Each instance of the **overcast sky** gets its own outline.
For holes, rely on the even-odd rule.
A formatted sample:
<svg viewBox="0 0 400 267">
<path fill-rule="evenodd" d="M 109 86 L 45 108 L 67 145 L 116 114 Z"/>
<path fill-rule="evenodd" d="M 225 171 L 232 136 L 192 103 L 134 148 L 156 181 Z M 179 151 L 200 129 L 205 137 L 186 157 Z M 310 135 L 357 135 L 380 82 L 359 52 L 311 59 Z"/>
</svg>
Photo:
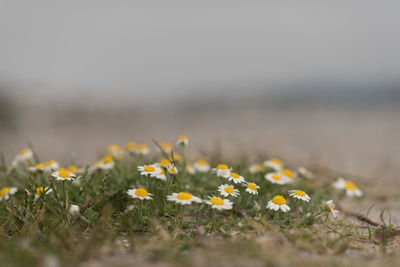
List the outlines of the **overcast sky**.
<svg viewBox="0 0 400 267">
<path fill-rule="evenodd" d="M 272 87 L 277 84 L 292 83 L 303 80 L 331 79 L 388 81 L 400 78 L 400 1 L 261 1 L 91 1 L 0 1 L 0 82 L 17 85 L 13 90 L 34 89 L 39 94 L 51 89 L 61 94 L 69 94 L 80 89 L 92 93 L 105 88 L 122 97 L 127 90 L 148 97 L 156 94 L 195 91 L 203 87 L 247 89 L 263 85 Z"/>
</svg>

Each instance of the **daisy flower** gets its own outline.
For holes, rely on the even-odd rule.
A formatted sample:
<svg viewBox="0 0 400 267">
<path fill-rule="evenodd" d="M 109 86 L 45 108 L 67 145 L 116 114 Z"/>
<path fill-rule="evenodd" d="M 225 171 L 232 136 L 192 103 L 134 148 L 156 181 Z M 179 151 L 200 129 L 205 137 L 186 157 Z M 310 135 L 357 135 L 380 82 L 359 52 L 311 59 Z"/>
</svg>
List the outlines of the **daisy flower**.
<svg viewBox="0 0 400 267">
<path fill-rule="evenodd" d="M 126 150 L 130 152 L 134 152 L 136 147 L 136 143 L 134 142 L 128 142 L 126 145 Z"/>
<path fill-rule="evenodd" d="M 273 197 L 272 200 L 269 201 L 267 205 L 267 209 L 274 210 L 274 211 L 278 211 L 279 209 L 283 211 L 284 212 L 286 212 L 290 210 L 290 207 L 286 204 L 286 200 L 283 196 L 279 195 L 277 195 Z"/>
<path fill-rule="evenodd" d="M 172 175 L 176 175 L 178 173 L 178 169 L 173 165 L 172 164 L 167 167 L 168 172 Z"/>
<path fill-rule="evenodd" d="M 26 148 L 22 150 L 16 155 L 15 160 L 17 162 L 19 162 L 27 160 L 32 158 L 33 157 L 33 153 L 31 149 L 27 148 Z"/>
<path fill-rule="evenodd" d="M 211 206 L 211 208 L 219 210 L 228 210 L 232 209 L 233 204 L 234 203 L 227 199 L 221 199 L 223 198 L 212 196 L 214 197 L 209 197 L 209 200 L 205 201 L 206 203 L 207 204 Z"/>
<path fill-rule="evenodd" d="M 237 197 L 239 194 L 239 190 L 234 188 L 233 186 L 226 184 L 222 185 L 221 184 L 218 188 L 218 190 L 222 196 L 226 197 L 230 196 Z"/>
<path fill-rule="evenodd" d="M 244 177 L 234 172 L 231 172 L 227 175 L 223 177 L 227 178 L 230 181 L 236 184 L 238 183 L 242 183 L 245 182 Z"/>
<path fill-rule="evenodd" d="M 109 154 L 100 161 L 100 167 L 101 169 L 106 170 L 112 169 L 115 165 L 115 163 L 113 159 L 113 155 L 111 154 Z"/>
<path fill-rule="evenodd" d="M 326 204 L 327 206 L 331 212 L 334 218 L 336 218 L 338 213 L 340 212 L 336 210 L 335 209 L 335 205 L 333 201 L 334 200 L 328 200 L 330 201 L 326 201 Z"/>
<path fill-rule="evenodd" d="M 149 147 L 145 144 L 138 144 L 134 152 L 138 155 L 144 156 L 149 154 Z"/>
<path fill-rule="evenodd" d="M 51 160 L 45 163 L 45 168 L 43 169 L 47 172 L 53 171 L 58 169 L 59 168 L 59 164 L 54 160 Z"/>
<path fill-rule="evenodd" d="M 171 163 L 168 159 L 163 158 L 165 159 L 161 159 L 157 164 L 163 167 L 167 167 L 172 164 Z"/>
<path fill-rule="evenodd" d="M 340 189 L 344 189 L 346 190 L 346 194 L 351 197 L 355 196 L 360 197 L 363 195 L 362 191 L 356 187 L 356 186 L 353 182 L 343 179 L 345 178 L 339 177 L 337 181 L 334 183 L 334 187 Z"/>
<path fill-rule="evenodd" d="M 139 174 L 144 175 L 150 175 L 151 177 L 155 177 L 157 175 L 161 174 L 162 170 L 163 169 L 155 165 L 146 165 L 142 166 L 138 166 L 138 171 L 142 172 Z"/>
<path fill-rule="evenodd" d="M 295 174 L 291 170 L 283 168 L 280 172 L 282 174 L 282 178 L 285 179 L 286 179 L 287 183 L 289 183 L 293 182 L 294 178 L 295 178 Z"/>
<path fill-rule="evenodd" d="M 179 136 L 177 141 L 177 145 L 186 146 L 188 145 L 189 141 L 187 136 L 183 135 L 182 135 L 180 136 Z"/>
<path fill-rule="evenodd" d="M 257 163 L 252 165 L 249 167 L 249 171 L 252 175 L 253 174 L 265 171 L 265 165 L 264 167 L 261 163 Z"/>
<path fill-rule="evenodd" d="M 133 198 L 137 198 L 141 200 L 151 200 L 152 198 L 152 194 L 148 193 L 148 191 L 144 188 L 138 188 L 136 189 L 129 189 L 127 192 L 127 194 Z"/>
<path fill-rule="evenodd" d="M 177 153 L 174 152 L 173 156 L 173 160 L 175 161 L 179 161 L 181 159 L 181 155 Z"/>
<path fill-rule="evenodd" d="M 98 169 L 100 169 L 101 165 L 101 162 L 99 161 L 97 161 L 94 163 L 93 164 L 90 168 L 91 173 L 92 172 Z"/>
<path fill-rule="evenodd" d="M 298 173 L 304 177 L 309 179 L 313 179 L 314 178 L 314 174 L 312 173 L 304 167 L 299 167 L 297 171 Z"/>
<path fill-rule="evenodd" d="M 119 145 L 113 144 L 109 146 L 108 147 L 107 149 L 108 153 L 109 153 L 116 157 L 121 157 L 123 154 L 123 150 Z"/>
<path fill-rule="evenodd" d="M 12 195 L 14 194 L 19 190 L 15 187 L 3 187 L 0 191 L 0 201 L 4 200 L 8 200 L 11 194 Z"/>
<path fill-rule="evenodd" d="M 39 187 L 36 189 L 35 196 L 35 201 L 39 199 L 42 194 L 46 194 L 46 195 L 52 192 L 52 189 L 49 187 Z"/>
<path fill-rule="evenodd" d="M 172 193 L 172 194 L 167 196 L 167 200 L 169 201 L 173 201 L 179 204 L 184 205 L 191 205 L 193 201 L 194 202 L 201 203 L 202 201 L 201 199 L 197 197 L 192 195 L 191 193 L 184 192 L 180 192 L 178 193 Z"/>
<path fill-rule="evenodd" d="M 282 185 L 287 183 L 288 181 L 282 177 L 283 176 L 279 173 L 269 173 L 265 175 L 265 179 L 271 182 L 272 183 Z"/>
<path fill-rule="evenodd" d="M 254 183 L 247 183 L 246 188 L 246 192 L 247 192 L 251 194 L 258 195 L 258 189 L 261 187 Z"/>
<path fill-rule="evenodd" d="M 71 181 L 75 180 L 76 175 L 63 168 L 59 168 L 58 171 L 52 173 L 51 176 L 55 178 L 59 181 Z"/>
<path fill-rule="evenodd" d="M 196 171 L 197 169 L 197 171 L 202 173 L 207 172 L 210 170 L 210 166 L 206 160 L 202 159 L 198 159 L 194 164 L 193 166 Z"/>
<path fill-rule="evenodd" d="M 194 175 L 196 173 L 196 169 L 194 168 L 192 163 L 188 162 L 187 164 L 186 162 L 186 168 L 185 168 L 187 173 L 191 174 L 189 175 Z"/>
<path fill-rule="evenodd" d="M 172 147 L 171 143 L 167 142 L 162 142 L 160 145 L 161 148 L 163 152 L 168 154 L 171 153 L 172 149 Z"/>
<path fill-rule="evenodd" d="M 45 169 L 45 164 L 41 163 L 39 163 L 34 166 L 29 168 L 30 171 L 35 172 L 40 171 L 44 171 Z"/>
<path fill-rule="evenodd" d="M 230 173 L 231 169 L 225 164 L 221 164 L 217 165 L 217 167 L 212 169 L 212 171 L 214 174 L 215 172 L 217 176 L 222 176 L 220 177 L 228 176 Z"/>
<path fill-rule="evenodd" d="M 265 167 L 268 167 L 274 169 L 278 171 L 282 169 L 283 165 L 282 161 L 280 159 L 274 158 L 269 160 L 268 160 L 263 163 Z"/>
<path fill-rule="evenodd" d="M 82 169 L 78 168 L 76 165 L 72 165 L 70 166 L 69 166 L 67 170 L 72 173 L 76 174 L 82 172 Z"/>
<path fill-rule="evenodd" d="M 166 181 L 167 180 L 164 169 L 162 168 L 158 168 L 160 169 L 160 173 L 155 175 L 154 177 L 158 179 Z"/>
<path fill-rule="evenodd" d="M 311 199 L 308 194 L 307 195 L 304 191 L 300 190 L 289 190 L 289 195 L 297 199 L 304 200 L 302 201 L 309 202 Z"/>
</svg>

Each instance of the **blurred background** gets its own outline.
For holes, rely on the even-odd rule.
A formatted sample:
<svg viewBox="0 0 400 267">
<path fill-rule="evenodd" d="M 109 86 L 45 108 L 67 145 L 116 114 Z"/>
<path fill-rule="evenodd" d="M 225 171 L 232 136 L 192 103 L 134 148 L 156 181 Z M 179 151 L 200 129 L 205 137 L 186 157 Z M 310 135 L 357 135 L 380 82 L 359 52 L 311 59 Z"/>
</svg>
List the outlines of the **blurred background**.
<svg viewBox="0 0 400 267">
<path fill-rule="evenodd" d="M 159 1 L 0 1 L 0 150 L 9 162 L 30 141 L 43 160 L 54 159 L 67 163 L 74 154 L 80 162 L 91 163 L 96 159 L 96 154 L 112 143 L 123 145 L 129 141 L 151 144 L 151 139 L 174 142 L 179 134 L 187 134 L 191 141 L 190 152 L 192 156 L 202 152 L 218 151 L 227 157 L 237 158 L 246 153 L 250 160 L 256 155 L 281 157 L 297 164 L 318 164 L 366 177 L 395 177 L 400 169 L 400 3 L 395 1 Z"/>
</svg>

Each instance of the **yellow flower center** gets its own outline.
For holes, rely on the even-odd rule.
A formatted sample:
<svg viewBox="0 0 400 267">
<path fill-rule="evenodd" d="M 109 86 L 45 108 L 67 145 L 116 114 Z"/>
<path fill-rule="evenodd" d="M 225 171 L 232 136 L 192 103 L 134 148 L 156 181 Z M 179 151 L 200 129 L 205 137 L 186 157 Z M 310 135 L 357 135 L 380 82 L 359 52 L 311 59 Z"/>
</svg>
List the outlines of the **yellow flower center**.
<svg viewBox="0 0 400 267">
<path fill-rule="evenodd" d="M 156 170 L 155 167 L 151 166 L 146 166 L 144 169 L 145 172 L 154 172 Z"/>
<path fill-rule="evenodd" d="M 271 163 L 282 166 L 282 161 L 278 159 L 274 158 L 270 160 Z"/>
<path fill-rule="evenodd" d="M 219 164 L 217 167 L 217 169 L 226 170 L 228 169 L 228 166 L 225 164 Z"/>
<path fill-rule="evenodd" d="M 139 144 L 137 148 L 139 149 L 137 150 L 143 151 L 148 150 L 148 146 L 144 144 L 140 145 Z"/>
<path fill-rule="evenodd" d="M 169 170 L 170 174 L 174 174 L 176 170 L 175 171 L 175 167 L 171 167 Z"/>
<path fill-rule="evenodd" d="M 163 142 L 162 144 L 161 142 L 161 148 L 165 150 L 169 150 L 173 147 L 172 146 L 171 144 L 167 142 Z"/>
<path fill-rule="evenodd" d="M 276 181 L 280 181 L 281 179 L 280 175 L 276 174 L 275 173 L 272 177 L 272 179 Z"/>
<path fill-rule="evenodd" d="M 212 197 L 210 200 L 210 201 L 212 204 L 220 206 L 224 204 L 224 200 L 218 197 Z"/>
<path fill-rule="evenodd" d="M 248 184 L 248 188 L 250 188 L 252 190 L 257 191 L 258 188 L 257 187 L 255 184 L 250 183 Z"/>
<path fill-rule="evenodd" d="M 208 166 L 207 160 L 206 162 L 204 159 L 199 159 L 195 162 L 199 165 L 202 166 Z"/>
<path fill-rule="evenodd" d="M 95 162 L 94 165 L 93 163 L 94 167 L 99 167 L 100 165 L 100 161 Z"/>
<path fill-rule="evenodd" d="M 146 197 L 148 194 L 147 190 L 143 188 L 139 188 L 135 191 L 135 195 L 141 197 Z"/>
<path fill-rule="evenodd" d="M 282 172 L 284 175 L 290 178 L 294 178 L 294 174 L 291 170 L 287 169 L 283 169 Z"/>
<path fill-rule="evenodd" d="M 68 170 L 69 172 L 76 173 L 78 170 L 77 166 L 73 165 L 69 167 Z"/>
<path fill-rule="evenodd" d="M 119 146 L 115 144 L 113 144 L 108 147 L 108 151 L 121 152 L 122 150 L 123 149 Z"/>
<path fill-rule="evenodd" d="M 36 189 L 36 195 L 40 195 L 44 192 L 45 188 L 44 187 L 40 187 Z"/>
<path fill-rule="evenodd" d="M 190 200 L 192 197 L 193 196 L 189 193 L 185 192 L 181 192 L 177 194 L 177 198 L 180 200 Z"/>
<path fill-rule="evenodd" d="M 70 176 L 69 172 L 65 169 L 60 168 L 58 174 L 58 176 L 63 178 L 65 179 L 70 177 Z"/>
<path fill-rule="evenodd" d="M 331 205 L 327 204 L 328 207 L 332 212 L 334 209 Z"/>
<path fill-rule="evenodd" d="M 277 205 L 282 205 L 286 204 L 286 201 L 284 197 L 279 195 L 277 195 L 273 197 L 272 202 Z"/>
<path fill-rule="evenodd" d="M 345 183 L 346 190 L 347 189 L 351 191 L 354 191 L 356 188 L 355 184 L 351 182 L 347 181 Z"/>
<path fill-rule="evenodd" d="M 301 196 L 305 196 L 306 195 L 304 191 L 298 190 L 296 190 L 294 191 L 295 195 Z"/>
<path fill-rule="evenodd" d="M 10 190 L 8 187 L 5 187 L 1 189 L 0 192 L 0 197 L 5 197 L 6 195 Z"/>
<path fill-rule="evenodd" d="M 20 154 L 21 156 L 26 154 L 29 153 L 30 150 L 27 148 L 24 149 L 19 152 L 19 156 Z"/>
<path fill-rule="evenodd" d="M 48 166 L 55 164 L 55 160 L 51 160 L 47 162 L 46 161 L 45 165 Z"/>
<path fill-rule="evenodd" d="M 134 142 L 130 142 L 126 144 L 126 149 L 129 150 L 133 150 L 135 148 L 136 144 Z"/>
<path fill-rule="evenodd" d="M 171 162 L 167 159 L 162 159 L 162 161 L 161 159 L 159 163 L 164 166 L 167 166 L 171 164 Z"/>
<path fill-rule="evenodd" d="M 103 160 L 103 163 L 106 164 L 111 163 L 113 160 L 113 156 L 111 155 L 106 156 Z"/>
<path fill-rule="evenodd" d="M 180 141 L 187 141 L 188 139 L 188 137 L 183 135 L 181 136 L 179 136 L 178 139 Z"/>
<path fill-rule="evenodd" d="M 230 194 L 234 193 L 234 188 L 230 187 L 225 187 L 224 190 L 225 192 Z"/>
<path fill-rule="evenodd" d="M 39 163 L 35 165 L 35 168 L 38 169 L 42 169 L 46 166 L 42 163 Z"/>
<path fill-rule="evenodd" d="M 181 157 L 180 154 L 176 153 L 174 153 L 173 158 L 175 161 L 179 161 Z"/>
<path fill-rule="evenodd" d="M 232 172 L 231 171 L 230 176 L 236 179 L 239 179 L 241 177 L 236 173 Z"/>
</svg>

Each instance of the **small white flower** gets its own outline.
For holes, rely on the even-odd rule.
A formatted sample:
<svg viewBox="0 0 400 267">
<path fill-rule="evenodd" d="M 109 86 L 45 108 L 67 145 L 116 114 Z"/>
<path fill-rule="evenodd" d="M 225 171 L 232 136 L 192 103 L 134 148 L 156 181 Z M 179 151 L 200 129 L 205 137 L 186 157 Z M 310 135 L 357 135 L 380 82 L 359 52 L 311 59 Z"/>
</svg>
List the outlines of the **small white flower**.
<svg viewBox="0 0 400 267">
<path fill-rule="evenodd" d="M 31 149 L 27 148 L 26 148 L 22 150 L 16 155 L 15 160 L 17 162 L 19 162 L 31 159 L 33 157 L 33 153 Z"/>
<path fill-rule="evenodd" d="M 308 194 L 307 195 L 304 191 L 300 190 L 289 190 L 289 195 L 297 199 L 304 200 L 302 201 L 309 202 L 311 199 Z"/>
<path fill-rule="evenodd" d="M 269 173 L 265 175 L 265 179 L 266 179 L 272 183 L 282 185 L 288 183 L 287 179 L 286 179 L 279 173 Z"/>
<path fill-rule="evenodd" d="M 244 177 L 239 175 L 239 174 L 232 172 L 231 172 L 227 175 L 223 177 L 227 178 L 230 181 L 236 184 L 238 183 L 242 183 L 245 182 Z"/>
<path fill-rule="evenodd" d="M 283 166 L 283 164 L 281 160 L 274 158 L 269 160 L 268 160 L 263 163 L 265 167 L 268 167 L 276 170 L 277 171 L 281 170 Z"/>
<path fill-rule="evenodd" d="M 167 169 L 169 173 L 169 174 L 174 175 L 176 175 L 178 173 L 178 169 L 173 165 L 172 164 L 168 166 Z"/>
<path fill-rule="evenodd" d="M 57 170 L 59 168 L 59 164 L 54 160 L 51 160 L 45 163 L 45 168 L 43 169 L 47 172 L 49 172 Z"/>
<path fill-rule="evenodd" d="M 183 135 L 181 136 L 179 136 L 177 141 L 177 145 L 186 146 L 188 145 L 189 141 L 187 136 Z"/>
<path fill-rule="evenodd" d="M 118 158 L 123 156 L 123 150 L 119 145 L 114 144 L 110 145 L 107 149 L 107 152 L 114 156 Z"/>
<path fill-rule="evenodd" d="M 146 165 L 142 166 L 138 166 L 138 171 L 142 172 L 139 174 L 144 175 L 150 175 L 150 177 L 155 177 L 157 175 L 161 174 L 163 172 L 162 168 L 159 167 L 155 165 Z"/>
<path fill-rule="evenodd" d="M 167 154 L 170 154 L 172 150 L 172 146 L 171 143 L 167 142 L 162 142 L 160 145 L 162 151 Z"/>
<path fill-rule="evenodd" d="M 260 163 L 257 163 L 252 165 L 249 167 L 249 171 L 252 175 L 253 174 L 265 171 L 265 167 Z"/>
<path fill-rule="evenodd" d="M 51 176 L 55 178 L 59 181 L 71 181 L 75 180 L 76 175 L 63 168 L 61 168 L 57 171 L 52 173 Z"/>
<path fill-rule="evenodd" d="M 46 195 L 52 192 L 53 190 L 49 187 L 39 187 L 36 189 L 35 196 L 35 201 L 39 199 L 42 194 L 46 194 Z"/>
<path fill-rule="evenodd" d="M 126 145 L 126 150 L 129 152 L 135 153 L 136 145 L 136 143 L 134 142 L 128 142 Z"/>
<path fill-rule="evenodd" d="M 281 174 L 282 178 L 286 180 L 286 183 L 291 183 L 293 182 L 295 177 L 295 173 L 288 169 L 283 168 L 279 173 Z"/>
<path fill-rule="evenodd" d="M 192 175 L 196 174 L 196 170 L 193 166 L 192 163 L 188 162 L 186 165 L 186 172 L 190 174 L 191 175 Z"/>
<path fill-rule="evenodd" d="M 220 164 L 215 168 L 211 169 L 212 173 L 214 173 L 218 176 L 223 177 L 228 176 L 231 170 L 226 164 Z"/>
<path fill-rule="evenodd" d="M 161 166 L 166 168 L 167 167 L 172 164 L 171 163 L 168 159 L 163 158 L 165 159 L 161 159 L 159 162 L 152 164 L 156 166 Z"/>
<path fill-rule="evenodd" d="M 209 197 L 209 200 L 204 201 L 207 202 L 205 203 L 211 206 L 211 208 L 219 210 L 228 210 L 232 209 L 234 203 L 227 199 L 221 199 L 223 198 L 212 196 L 214 197 Z"/>
<path fill-rule="evenodd" d="M 222 196 L 226 197 L 230 196 L 237 197 L 239 194 L 239 190 L 234 188 L 233 186 L 226 184 L 222 185 L 221 184 L 218 188 L 218 190 Z"/>
<path fill-rule="evenodd" d="M 172 193 L 172 194 L 167 196 L 167 200 L 169 201 L 173 201 L 179 204 L 184 205 L 191 205 L 193 201 L 194 202 L 201 203 L 202 201 L 201 199 L 197 197 L 192 195 L 191 193 L 184 192 L 180 192 L 178 193 Z"/>
<path fill-rule="evenodd" d="M 299 167 L 297 172 L 303 176 L 304 177 L 312 180 L 313 178 L 314 180 L 314 174 L 305 168 L 303 167 Z"/>
<path fill-rule="evenodd" d="M 45 169 L 45 164 L 41 163 L 36 164 L 35 166 L 29 167 L 29 170 L 33 172 L 44 171 Z"/>
<path fill-rule="evenodd" d="M 197 171 L 202 173 L 207 172 L 210 170 L 210 166 L 207 161 L 206 161 L 203 159 L 199 159 L 194 163 L 194 167 Z"/>
<path fill-rule="evenodd" d="M 246 192 L 247 192 L 251 194 L 258 195 L 258 189 L 261 187 L 254 183 L 247 183 L 246 188 Z"/>
<path fill-rule="evenodd" d="M 330 201 L 326 201 L 326 204 L 329 209 L 331 212 L 333 216 L 334 217 L 336 218 L 338 213 L 340 212 L 336 210 L 335 209 L 335 205 L 333 201 L 334 200 L 328 200 Z"/>
<path fill-rule="evenodd" d="M 334 183 L 334 187 L 340 189 L 345 189 L 348 196 L 353 197 L 353 196 L 360 197 L 363 195 L 362 191 L 356 187 L 356 186 L 353 182 L 343 179 L 345 178 L 339 177 L 337 181 Z"/>
<path fill-rule="evenodd" d="M 129 189 L 127 192 L 127 194 L 133 198 L 137 198 L 142 200 L 146 199 L 147 200 L 151 200 L 152 198 L 152 194 L 148 193 L 148 191 L 146 189 L 142 188 L 139 188 L 135 189 Z"/>
<path fill-rule="evenodd" d="M 19 190 L 15 187 L 3 187 L 0 191 L 0 201 L 4 200 L 8 200 L 11 194 L 12 195 L 14 194 Z"/>
<path fill-rule="evenodd" d="M 135 150 L 133 151 L 138 155 L 143 156 L 148 155 L 150 150 L 149 151 L 149 147 L 145 144 L 140 144 L 138 145 L 137 145 Z"/>
<path fill-rule="evenodd" d="M 69 214 L 73 216 L 77 216 L 75 215 L 79 214 L 80 210 L 80 207 L 77 205 L 71 205 L 69 209 Z"/>
<path fill-rule="evenodd" d="M 269 201 L 267 205 L 267 209 L 274 210 L 274 211 L 278 211 L 279 209 L 283 211 L 284 212 L 286 212 L 290 210 L 290 207 L 286 204 L 286 200 L 283 196 L 277 195 L 273 197 L 272 200 Z"/>
<path fill-rule="evenodd" d="M 155 175 L 156 176 L 151 176 L 161 180 L 165 181 L 167 180 L 164 169 L 162 168 L 160 168 L 160 173 Z"/>
<path fill-rule="evenodd" d="M 99 167 L 104 170 L 108 170 L 112 169 L 115 165 L 115 163 L 113 159 L 113 155 L 111 154 L 108 155 L 101 160 L 100 163 Z"/>
</svg>

